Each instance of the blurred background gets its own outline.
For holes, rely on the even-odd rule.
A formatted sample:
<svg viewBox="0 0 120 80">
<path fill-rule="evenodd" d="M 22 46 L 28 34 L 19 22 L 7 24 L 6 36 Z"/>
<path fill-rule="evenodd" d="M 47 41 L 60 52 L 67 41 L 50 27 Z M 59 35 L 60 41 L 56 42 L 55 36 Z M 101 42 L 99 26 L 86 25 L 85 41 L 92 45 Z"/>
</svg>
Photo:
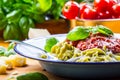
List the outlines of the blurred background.
<svg viewBox="0 0 120 80">
<path fill-rule="evenodd" d="M 65 33 L 69 31 L 69 21 L 64 19 L 61 16 L 62 9 L 64 5 L 68 0 L 0 0 L 0 37 L 4 39 L 4 40 L 13 39 L 21 40 L 29 38 L 28 37 L 28 33 L 30 28 L 35 28 L 46 29 L 51 33 L 49 34 L 54 34 Z M 82 0 L 74 0 L 78 2 L 84 1 Z"/>
<path fill-rule="evenodd" d="M 108 27 L 116 33 L 120 33 L 119 26 L 120 24 L 119 15 L 116 17 L 115 15 L 113 19 L 113 14 L 110 12 L 115 13 L 110 10 L 115 9 L 115 11 L 119 12 L 120 8 L 120 4 L 116 4 L 120 2 L 120 0 L 110 0 L 109 1 L 108 3 L 104 3 L 103 1 L 99 0 L 101 2 L 97 3 L 96 1 L 98 0 L 0 0 L 0 38 L 6 40 L 12 39 L 21 40 L 28 39 L 30 34 L 30 36 L 34 34 L 38 36 L 39 36 L 41 30 L 38 29 L 42 29 L 42 31 L 47 30 L 49 34 L 57 34 L 66 33 L 70 30 L 76 26 L 87 26 L 104 25 Z M 77 12 L 77 18 L 67 18 L 66 14 L 66 12 L 68 16 L 70 14 L 66 11 L 71 10 L 71 5 L 75 5 L 74 6 L 78 5 L 80 10 L 79 11 L 74 11 L 75 9 L 72 11 L 70 15 L 76 14 L 74 13 Z M 101 7 L 103 11 L 98 11 L 100 10 L 100 6 Z M 99 16 L 94 16 L 96 15 L 95 10 Z M 83 7 L 84 9 L 83 13 L 81 12 L 81 8 L 83 11 Z M 30 29 L 32 32 L 29 33 Z M 107 8 L 108 5 L 109 8 Z M 71 3 L 69 2 L 72 1 Z M 111 2 L 112 1 L 112 5 Z M 107 6 L 105 6 L 106 4 Z M 113 7 L 114 5 L 114 9 Z"/>
</svg>

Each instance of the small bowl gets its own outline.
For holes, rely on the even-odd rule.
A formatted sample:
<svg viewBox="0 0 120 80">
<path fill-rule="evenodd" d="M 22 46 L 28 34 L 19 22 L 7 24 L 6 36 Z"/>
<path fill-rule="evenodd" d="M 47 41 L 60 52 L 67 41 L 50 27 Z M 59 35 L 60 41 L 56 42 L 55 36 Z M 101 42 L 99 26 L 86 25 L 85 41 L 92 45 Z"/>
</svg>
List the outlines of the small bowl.
<svg viewBox="0 0 120 80">
<path fill-rule="evenodd" d="M 109 28 L 115 33 L 120 33 L 120 28 L 119 30 L 120 26 L 120 19 L 106 19 L 92 20 L 79 19 L 77 20 L 72 20 L 70 21 L 71 25 L 71 29 L 75 27 L 76 26 L 90 26 L 103 25 Z"/>
</svg>

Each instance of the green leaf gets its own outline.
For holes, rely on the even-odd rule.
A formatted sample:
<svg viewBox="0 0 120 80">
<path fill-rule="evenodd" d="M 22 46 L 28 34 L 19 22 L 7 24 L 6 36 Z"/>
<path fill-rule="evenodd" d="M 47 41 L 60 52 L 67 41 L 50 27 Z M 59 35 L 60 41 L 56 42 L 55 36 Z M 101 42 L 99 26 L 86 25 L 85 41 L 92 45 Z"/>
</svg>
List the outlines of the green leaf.
<svg viewBox="0 0 120 80">
<path fill-rule="evenodd" d="M 28 3 L 33 4 L 33 0 L 22 0 L 26 3 Z"/>
<path fill-rule="evenodd" d="M 57 4 L 60 4 L 58 5 L 63 6 L 65 4 L 66 0 L 56 0 Z"/>
<path fill-rule="evenodd" d="M 0 30 L 4 30 L 4 28 L 5 28 L 7 24 L 7 21 L 4 17 L 4 19 L 0 20 Z"/>
<path fill-rule="evenodd" d="M 38 1 L 40 5 L 40 9 L 44 12 L 48 11 L 51 7 L 52 5 L 52 0 L 38 0 Z"/>
<path fill-rule="evenodd" d="M 5 13 L 6 14 L 10 12 L 12 10 L 11 7 L 8 6 L 8 7 L 4 5 L 2 7 Z"/>
<path fill-rule="evenodd" d="M 113 35 L 113 32 L 108 28 L 102 25 L 98 25 L 97 28 L 98 32 L 99 32 L 105 35 L 110 36 L 108 35 Z"/>
<path fill-rule="evenodd" d="M 44 15 L 34 14 L 32 17 L 35 22 L 40 23 L 44 22 L 45 20 L 45 16 Z"/>
<path fill-rule="evenodd" d="M 28 37 L 29 25 L 28 27 L 29 22 L 28 17 L 24 16 L 20 19 L 19 23 L 20 29 L 24 38 L 28 38 Z"/>
<path fill-rule="evenodd" d="M 52 5 L 49 12 L 51 14 L 54 16 L 54 19 L 59 19 L 59 18 L 61 14 L 62 9 L 66 1 L 69 1 L 67 0 L 53 0 L 52 3 Z"/>
<path fill-rule="evenodd" d="M 71 40 L 72 41 L 80 40 L 85 39 L 90 35 L 90 33 L 89 29 L 81 26 L 78 26 L 74 28 L 67 34 L 67 39 Z"/>
<path fill-rule="evenodd" d="M 7 18 L 6 20 L 5 15 L 3 11 L 2 12 L 2 8 L 0 8 L 0 30 L 3 30 L 5 27 L 7 23 Z"/>
<path fill-rule="evenodd" d="M 3 10 L 7 13 L 11 11 L 12 9 L 13 11 L 12 6 L 15 2 L 15 0 L 2 0 L 3 2 L 2 1 L 2 6 Z"/>
<path fill-rule="evenodd" d="M 15 55 L 16 53 L 13 49 L 9 49 L 11 50 L 5 52 L 4 55 L 4 56 L 8 56 L 7 57 L 11 55 Z"/>
<path fill-rule="evenodd" d="M 29 28 L 34 28 L 35 26 L 34 21 L 30 18 L 28 18 L 29 24 L 28 23 Z"/>
<path fill-rule="evenodd" d="M 16 3 L 23 3 L 23 1 L 21 0 L 15 0 Z"/>
<path fill-rule="evenodd" d="M 20 27 L 27 26 L 29 22 L 28 21 L 28 17 L 24 16 L 22 17 L 21 18 L 19 22 L 19 25 Z"/>
<path fill-rule="evenodd" d="M 3 0 L 0 0 L 0 6 L 1 8 L 3 4 Z"/>
<path fill-rule="evenodd" d="M 49 37 L 51 38 L 46 39 L 46 43 L 44 47 L 44 49 L 48 52 L 50 52 L 52 47 L 53 46 L 59 41 L 55 38 L 53 37 Z"/>
<path fill-rule="evenodd" d="M 5 27 L 7 23 L 7 19 L 5 18 L 5 14 L 2 9 L 1 7 L 0 9 L 0 30 L 3 30 Z"/>
<path fill-rule="evenodd" d="M 55 19 L 59 19 L 59 16 L 60 18 L 62 8 L 58 5 L 56 5 L 55 9 L 53 9 L 52 13 Z"/>
<path fill-rule="evenodd" d="M 8 51 L 14 48 L 15 44 L 14 42 L 13 42 L 9 44 L 7 50 Z"/>
<path fill-rule="evenodd" d="M 2 8 L 0 8 L 0 20 L 5 18 L 5 15 L 3 11 L 2 12 Z"/>
<path fill-rule="evenodd" d="M 9 39 L 17 40 L 21 40 L 22 38 L 22 34 L 21 36 L 20 30 L 18 25 L 13 23 L 9 23 L 9 25 L 8 23 L 3 33 L 3 38 L 6 40 L 11 40 Z"/>
<path fill-rule="evenodd" d="M 11 55 L 15 55 L 16 53 L 14 50 L 15 43 L 13 42 L 9 44 L 7 49 L 4 54 L 4 56 L 8 56 L 7 57 Z"/>
<path fill-rule="evenodd" d="M 8 19 L 8 23 L 9 22 L 17 23 L 22 15 L 21 12 L 21 10 L 19 8 L 18 10 L 14 10 L 6 15 L 6 18 Z"/>
<path fill-rule="evenodd" d="M 23 16 L 20 20 L 19 22 L 19 26 L 21 31 L 24 38 L 28 38 L 28 33 L 30 28 L 34 28 L 35 24 L 34 26 L 34 23 L 32 19 L 25 16 Z"/>
<path fill-rule="evenodd" d="M 3 2 L 3 4 L 7 5 L 12 6 L 13 3 L 15 3 L 15 0 L 2 0 Z"/>
<path fill-rule="evenodd" d="M 0 56 L 4 56 L 4 54 L 6 50 L 3 46 L 0 46 Z"/>
<path fill-rule="evenodd" d="M 35 72 L 31 73 L 24 74 L 17 76 L 17 79 L 15 80 L 48 80 L 48 78 L 43 74 L 38 72 Z"/>
<path fill-rule="evenodd" d="M 88 27 L 89 31 L 94 34 L 96 34 L 98 31 L 96 27 L 90 27 L 92 26 Z"/>
<path fill-rule="evenodd" d="M 74 0 L 79 3 L 83 1 L 88 1 L 86 0 Z"/>
<path fill-rule="evenodd" d="M 23 3 L 15 3 L 14 5 L 13 3 L 13 8 L 17 10 L 17 9 L 21 9 L 23 11 L 31 7 L 31 5 Z"/>
</svg>

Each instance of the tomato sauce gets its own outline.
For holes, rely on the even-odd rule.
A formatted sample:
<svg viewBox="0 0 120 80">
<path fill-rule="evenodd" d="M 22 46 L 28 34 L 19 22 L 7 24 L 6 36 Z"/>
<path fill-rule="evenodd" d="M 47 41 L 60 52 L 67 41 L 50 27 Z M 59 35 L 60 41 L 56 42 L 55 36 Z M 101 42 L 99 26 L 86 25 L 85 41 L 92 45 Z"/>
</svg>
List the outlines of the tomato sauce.
<svg viewBox="0 0 120 80">
<path fill-rule="evenodd" d="M 120 53 L 120 39 L 114 38 L 113 36 L 109 36 L 109 37 L 99 33 L 96 34 L 91 34 L 91 36 L 84 40 L 73 41 L 67 40 L 65 41 L 68 42 L 70 44 L 71 44 L 75 47 L 83 51 L 83 50 L 95 48 L 99 48 L 103 49 L 105 46 L 108 51 L 112 51 L 114 53 Z"/>
</svg>

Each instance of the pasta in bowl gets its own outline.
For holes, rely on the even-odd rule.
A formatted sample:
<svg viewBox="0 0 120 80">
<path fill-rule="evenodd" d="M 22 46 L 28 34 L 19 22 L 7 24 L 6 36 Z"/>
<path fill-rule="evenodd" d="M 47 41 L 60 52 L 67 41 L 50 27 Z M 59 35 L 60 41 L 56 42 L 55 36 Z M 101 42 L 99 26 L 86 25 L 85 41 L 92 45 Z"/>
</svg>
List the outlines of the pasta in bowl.
<svg viewBox="0 0 120 80">
<path fill-rule="evenodd" d="M 53 37 L 54 37 L 59 40 L 59 42 L 53 46 L 52 46 L 51 50 L 48 54 L 52 55 L 58 58 L 59 60 L 41 59 L 40 56 L 40 51 L 35 49 L 21 44 L 17 44 L 14 49 L 18 54 L 23 56 L 29 58 L 39 61 L 41 66 L 47 71 L 53 74 L 64 77 L 75 78 L 108 78 L 119 77 L 120 73 L 120 69 L 119 54 L 117 50 L 117 54 L 112 48 L 108 48 L 107 45 L 102 47 L 94 47 L 94 46 L 90 48 L 89 45 L 88 43 L 87 48 L 85 48 L 83 47 L 82 49 L 75 45 L 76 43 L 76 41 L 66 39 L 67 34 L 58 34 L 56 35 L 52 35 L 44 37 L 40 37 L 23 41 L 30 44 L 41 48 L 44 49 L 44 47 L 46 43 L 46 39 Z M 114 38 L 120 39 L 120 34 L 114 34 L 114 36 L 112 35 L 109 36 L 109 39 L 114 41 L 115 40 Z M 89 37 L 83 40 L 86 42 L 85 40 L 92 40 L 88 38 L 92 37 L 90 33 Z M 78 40 L 77 45 L 79 41 L 79 45 L 81 44 L 80 40 Z M 98 42 L 100 42 L 99 40 Z M 104 42 L 103 40 L 102 42 Z M 59 47 L 61 48 L 58 48 Z M 88 48 L 89 46 L 89 49 Z M 110 50 L 111 49 L 113 50 Z"/>
<path fill-rule="evenodd" d="M 54 56 L 59 57 L 57 58 L 64 61 L 79 62 L 113 62 L 120 61 L 120 54 L 114 54 L 111 52 L 107 52 L 99 48 L 95 48 L 89 49 L 82 51 L 78 50 L 80 49 L 74 48 L 72 45 L 71 48 L 67 46 L 69 44 L 65 43 L 61 43 L 62 47 L 60 47 L 60 44 L 58 44 L 52 47 L 52 54 L 56 54 L 55 53 L 57 54 Z M 60 50 L 60 51 L 57 50 L 61 49 Z"/>
<path fill-rule="evenodd" d="M 64 61 L 81 62 L 115 62 L 120 61 L 120 40 L 119 38 L 115 38 L 113 33 L 112 32 L 108 34 L 104 32 L 105 33 L 101 32 L 103 33 L 99 32 L 94 33 L 92 32 L 91 32 L 90 31 L 89 36 L 85 37 L 87 38 L 81 39 L 73 40 L 70 38 L 71 39 L 67 39 L 72 36 L 70 36 L 63 41 L 59 42 L 56 44 L 52 46 L 50 54 L 54 56 L 60 60 Z M 72 30 L 75 31 L 71 34 L 75 34 L 77 30 Z M 106 28 L 102 26 L 102 29 L 105 28 L 107 32 L 107 28 Z M 77 34 L 78 36 L 80 35 L 78 34 Z M 109 29 L 108 31 L 110 32 Z"/>
</svg>

